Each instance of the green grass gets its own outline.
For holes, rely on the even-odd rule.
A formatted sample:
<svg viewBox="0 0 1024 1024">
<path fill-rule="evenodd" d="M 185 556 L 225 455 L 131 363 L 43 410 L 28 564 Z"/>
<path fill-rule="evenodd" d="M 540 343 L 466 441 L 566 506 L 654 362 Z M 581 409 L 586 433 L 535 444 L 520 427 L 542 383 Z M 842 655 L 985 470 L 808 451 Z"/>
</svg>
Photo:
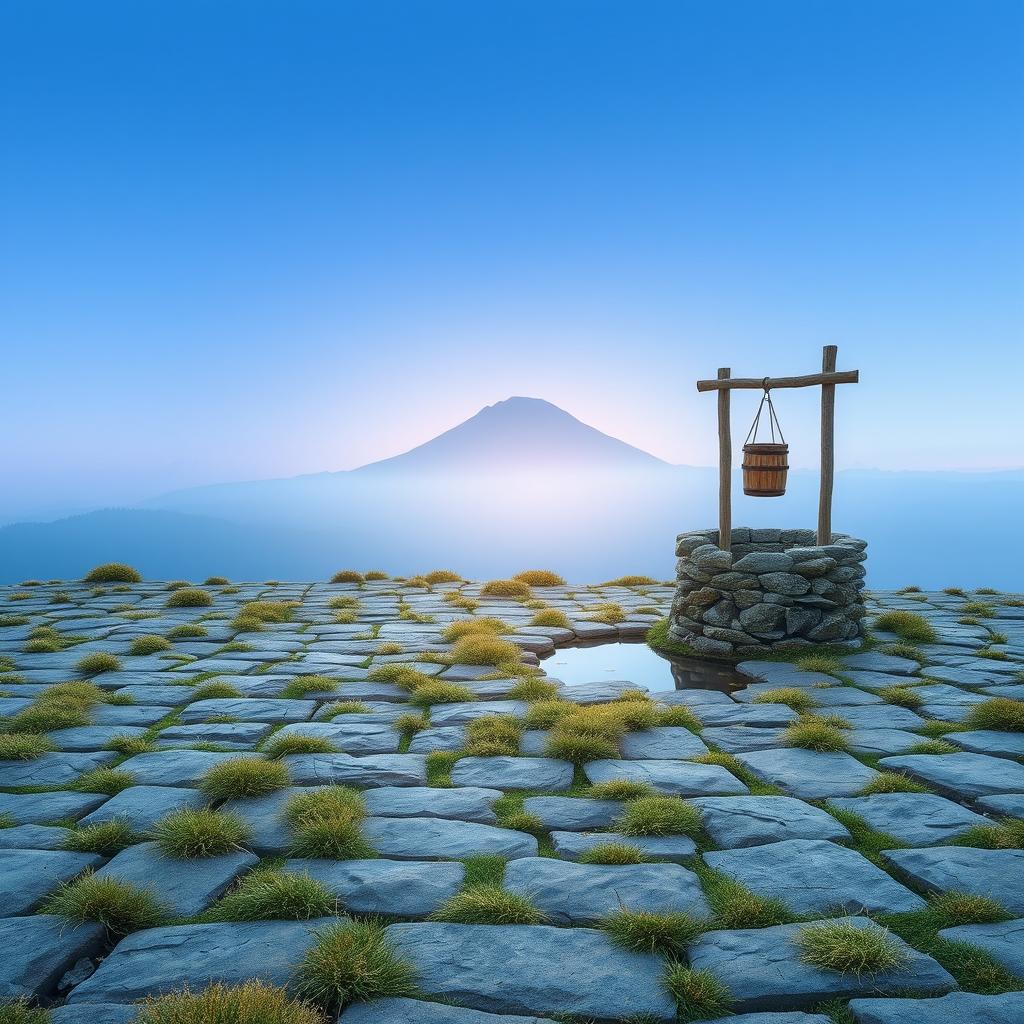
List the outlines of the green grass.
<svg viewBox="0 0 1024 1024">
<path fill-rule="evenodd" d="M 875 830 L 859 814 L 826 803 L 826 810 L 848 829 L 855 849 L 878 866 L 885 867 L 881 855 L 883 851 L 905 848 L 907 844 L 886 833 Z"/>
<path fill-rule="evenodd" d="M 191 699 L 195 701 L 213 699 L 234 699 L 243 697 L 242 691 L 228 683 L 215 681 L 196 686 L 191 695 Z"/>
<path fill-rule="evenodd" d="M 671 706 L 660 709 L 657 713 L 657 719 L 656 723 L 658 726 L 683 727 L 697 734 L 703 730 L 703 725 L 696 715 L 689 708 L 682 706 Z"/>
<path fill-rule="evenodd" d="M 694 969 L 677 962 L 670 962 L 666 970 L 664 982 L 665 986 L 676 1002 L 681 1022 L 704 1020 L 728 1015 L 733 999 L 727 988 L 722 985 L 709 970 Z"/>
<path fill-rule="evenodd" d="M 531 703 L 539 701 L 549 701 L 556 698 L 559 691 L 556 683 L 537 677 L 527 677 L 518 682 L 515 686 L 511 688 L 508 694 L 508 699 L 521 700 Z"/>
<path fill-rule="evenodd" d="M 279 734 L 273 736 L 262 749 L 263 754 L 272 759 L 279 759 L 287 756 L 301 754 L 316 754 L 337 753 L 342 750 L 336 744 L 322 736 L 305 735 L 297 733 Z"/>
<path fill-rule="evenodd" d="M 587 789 L 586 796 L 591 798 L 613 800 L 632 800 L 645 797 L 654 797 L 658 794 L 651 784 L 644 782 L 621 779 L 617 779 L 593 784 Z"/>
<path fill-rule="evenodd" d="M 476 694 L 466 687 L 455 683 L 436 681 L 430 681 L 412 691 L 409 700 L 410 704 L 420 707 L 429 707 L 439 704 L 468 702 L 477 700 Z"/>
<path fill-rule="evenodd" d="M 116 768 L 97 768 L 84 773 L 75 781 L 73 789 L 83 792 L 101 793 L 113 796 L 136 784 L 135 776 L 131 772 Z"/>
<path fill-rule="evenodd" d="M 301 699 L 312 693 L 332 693 L 338 689 L 339 679 L 325 675 L 315 674 L 314 675 L 296 676 L 282 691 L 280 696 L 284 698 Z"/>
<path fill-rule="evenodd" d="M 627 843 L 617 842 L 605 842 L 596 844 L 578 855 L 578 862 L 584 864 L 607 865 L 629 865 L 647 863 L 650 859 L 638 848 Z"/>
<path fill-rule="evenodd" d="M 983 618 L 988 617 L 994 617 L 996 614 L 996 608 L 990 603 L 975 601 L 967 601 L 961 606 L 960 611 L 966 615 L 979 617 Z"/>
<path fill-rule="evenodd" d="M 879 631 L 890 632 L 894 633 L 904 641 L 913 644 L 927 643 L 931 644 L 937 642 L 937 635 L 934 629 L 927 620 L 919 614 L 907 611 L 900 610 L 885 612 L 876 619 L 873 628 Z"/>
<path fill-rule="evenodd" d="M 0 1024 L 49 1024 L 50 1018 L 49 1012 L 45 1009 L 31 1006 L 26 998 L 20 998 L 15 1001 L 0 1004 Z"/>
<path fill-rule="evenodd" d="M 702 865 L 696 865 L 695 870 L 701 880 L 708 903 L 712 910 L 716 927 L 727 929 L 762 928 L 793 922 L 794 916 L 783 901 L 758 895 L 739 882 Z"/>
<path fill-rule="evenodd" d="M 365 578 L 363 574 L 355 570 L 345 569 L 334 573 L 329 582 L 333 584 L 346 583 L 363 583 Z"/>
<path fill-rule="evenodd" d="M 890 704 L 910 709 L 920 708 L 926 701 L 911 687 L 900 685 L 891 685 L 876 691 L 878 695 L 886 702 Z"/>
<path fill-rule="evenodd" d="M 463 636 L 454 643 L 451 653 L 452 663 L 468 665 L 497 665 L 507 662 L 518 662 L 520 658 L 520 650 L 515 644 L 489 633 L 474 632 Z"/>
<path fill-rule="evenodd" d="M 290 779 L 287 767 L 280 762 L 256 757 L 240 757 L 224 761 L 211 767 L 202 777 L 199 788 L 213 800 L 226 800 L 264 796 L 289 785 Z"/>
<path fill-rule="evenodd" d="M 514 633 L 514 628 L 499 618 L 486 616 L 480 616 L 454 621 L 447 625 L 441 632 L 441 639 L 447 643 L 453 643 L 465 637 L 480 634 L 488 634 L 493 635 Z"/>
<path fill-rule="evenodd" d="M 430 920 L 456 924 L 475 924 L 534 925 L 547 923 L 548 919 L 527 897 L 509 891 L 498 885 L 481 884 L 465 888 L 450 898 L 430 916 Z"/>
<path fill-rule="evenodd" d="M 916 949 L 933 957 L 954 977 L 963 990 L 986 994 L 1020 990 L 1020 981 L 982 950 L 967 943 L 947 941 L 938 937 L 938 931 L 959 925 L 995 923 L 1009 920 L 1014 916 L 987 897 L 963 893 L 950 892 L 931 897 L 926 908 L 903 914 L 880 915 L 879 921 Z"/>
<path fill-rule="evenodd" d="M 956 845 L 998 850 L 1017 850 L 1024 849 L 1024 819 L 1005 818 L 990 825 L 976 826 L 957 836 L 952 842 Z"/>
<path fill-rule="evenodd" d="M 208 636 L 208 629 L 197 623 L 191 623 L 189 624 L 183 624 L 172 628 L 166 635 L 169 640 L 200 638 Z"/>
<path fill-rule="evenodd" d="M 574 714 L 578 708 L 575 704 L 560 699 L 534 701 L 527 710 L 523 720 L 525 727 L 529 729 L 549 729 L 557 722 Z"/>
<path fill-rule="evenodd" d="M 151 892 L 114 878 L 97 876 L 89 873 L 62 887 L 49 897 L 41 909 L 41 913 L 56 915 L 76 924 L 92 921 L 101 924 L 114 935 L 122 935 L 159 925 L 167 918 L 167 911 Z"/>
<path fill-rule="evenodd" d="M 910 747 L 907 753 L 914 754 L 928 754 L 937 755 L 957 753 L 962 752 L 961 748 L 950 742 L 940 739 L 929 739 L 917 743 Z"/>
<path fill-rule="evenodd" d="M 328 928 L 319 933 L 316 943 L 307 951 L 294 977 L 294 988 L 299 995 L 334 1014 L 352 1002 L 414 994 L 414 973 L 411 967 L 396 955 L 389 944 L 383 926 L 373 922 L 348 921 Z"/>
<path fill-rule="evenodd" d="M 432 751 L 426 755 L 427 787 L 448 787 L 452 786 L 451 777 L 451 771 L 457 761 L 464 756 L 462 751 Z"/>
<path fill-rule="evenodd" d="M 841 919 L 813 923 L 800 928 L 795 941 L 800 950 L 800 960 L 817 969 L 860 975 L 900 969 L 909 961 L 909 955 L 885 928 L 858 927 L 850 921 Z"/>
<path fill-rule="evenodd" d="M 1020 732 L 1024 731 L 1024 702 L 1007 698 L 996 697 L 971 706 L 964 723 L 973 728 L 991 730 Z"/>
<path fill-rule="evenodd" d="M 537 611 L 531 619 L 531 625 L 545 627 L 551 627 L 568 629 L 571 628 L 571 622 L 566 613 L 560 610 L 551 608 L 545 608 Z"/>
<path fill-rule="evenodd" d="M 783 746 L 827 752 L 850 752 L 850 745 L 842 730 L 814 716 L 806 716 L 800 720 L 792 723 L 784 729 L 781 735 L 781 742 Z"/>
<path fill-rule="evenodd" d="M 292 829 L 291 855 L 298 857 L 339 859 L 343 860 L 375 857 L 376 853 L 363 838 L 360 824 L 365 815 L 365 805 L 359 792 L 340 786 L 333 786 L 297 795 L 290 799 L 285 809 L 285 817 Z"/>
<path fill-rule="evenodd" d="M 619 749 L 615 740 L 601 735 L 579 732 L 565 728 L 554 732 L 546 739 L 544 751 L 546 756 L 570 762 L 575 765 L 581 765 L 598 759 L 614 759 L 619 757 Z"/>
<path fill-rule="evenodd" d="M 710 751 L 709 753 L 689 759 L 696 763 L 711 764 L 723 767 L 745 784 L 750 791 L 751 795 L 785 795 L 780 788 L 759 778 L 733 754 L 719 751 Z"/>
<path fill-rule="evenodd" d="M 168 608 L 187 607 L 207 607 L 213 605 L 213 598 L 209 593 L 201 589 L 192 587 L 186 587 L 172 592 L 165 603 Z"/>
<path fill-rule="evenodd" d="M 76 852 L 101 854 L 105 856 L 111 856 L 140 840 L 127 821 L 116 819 L 106 821 L 78 827 L 70 831 L 62 843 L 62 849 Z"/>
<path fill-rule="evenodd" d="M 123 563 L 105 563 L 91 569 L 82 579 L 86 582 L 98 582 L 137 583 L 142 581 L 142 576 L 135 568 Z"/>
<path fill-rule="evenodd" d="M 105 652 L 96 652 L 86 655 L 77 662 L 76 669 L 80 674 L 93 675 L 120 670 L 121 662 L 115 655 Z"/>
<path fill-rule="evenodd" d="M 675 796 L 646 796 L 631 800 L 626 805 L 622 814 L 614 824 L 615 831 L 628 836 L 658 836 L 681 835 L 696 837 L 701 835 L 701 816 L 697 808 Z"/>
<path fill-rule="evenodd" d="M 365 703 L 358 701 L 337 701 L 323 708 L 322 713 L 318 716 L 318 720 L 326 721 L 338 716 L 348 714 L 366 714 L 370 713 L 370 708 Z"/>
<path fill-rule="evenodd" d="M 518 579 L 496 579 L 486 582 L 481 588 L 481 595 L 487 597 L 507 597 L 515 599 L 529 599 L 532 595 L 529 585 Z"/>
<path fill-rule="evenodd" d="M 123 735 L 114 737 L 106 744 L 105 749 L 111 750 L 123 756 L 128 757 L 152 751 L 154 748 L 144 735 L 134 736 Z"/>
<path fill-rule="evenodd" d="M 793 687 L 782 687 L 761 692 L 752 699 L 754 704 L 778 704 L 786 706 L 797 712 L 806 712 L 818 706 L 818 702 L 814 699 L 813 694 L 804 689 Z"/>
<path fill-rule="evenodd" d="M 52 752 L 58 749 L 56 744 L 43 735 L 30 733 L 12 734 L 0 735 L 0 761 L 28 761 L 36 759 L 47 753 Z"/>
<path fill-rule="evenodd" d="M 657 913 L 622 909 L 611 914 L 598 925 L 615 943 L 627 949 L 644 953 L 659 953 L 672 956 L 681 956 L 689 944 L 706 929 L 706 924 L 684 912 Z"/>
<path fill-rule="evenodd" d="M 230 892 L 224 896 L 204 915 L 205 919 L 234 922 L 274 920 L 304 920 L 337 915 L 340 902 L 318 881 L 305 874 L 285 872 L 272 868 L 259 868 L 244 876 Z"/>
<path fill-rule="evenodd" d="M 931 793 L 929 788 L 913 780 L 908 776 L 900 772 L 885 771 L 880 773 L 857 792 L 860 796 L 887 793 Z"/>
<path fill-rule="evenodd" d="M 592 611 L 585 616 L 586 620 L 612 625 L 617 625 L 627 618 L 625 610 L 617 602 L 605 601 L 594 606 Z"/>
<path fill-rule="evenodd" d="M 218 983 L 194 993 L 186 989 L 150 998 L 140 1007 L 138 1024 L 323 1024 L 324 1019 L 317 1009 L 302 1001 L 291 997 L 285 989 L 271 986 L 255 979 L 238 986 L 228 986 Z"/>
<path fill-rule="evenodd" d="M 550 570 L 533 569 L 523 571 L 514 575 L 512 579 L 531 587 L 552 587 L 565 585 L 566 581 L 562 576 Z"/>
<path fill-rule="evenodd" d="M 249 838 L 249 828 L 241 818 L 228 812 L 191 808 L 185 808 L 166 815 L 152 826 L 152 835 L 164 855 L 176 859 L 189 859 L 221 855 L 239 849 Z"/>
<path fill-rule="evenodd" d="M 170 649 L 172 645 L 169 640 L 162 636 L 153 634 L 138 636 L 129 647 L 129 654 L 135 656 L 149 655 L 161 651 Z"/>
<path fill-rule="evenodd" d="M 468 756 L 518 756 L 522 724 L 514 717 L 498 715 L 489 715 L 467 723 L 464 751 Z"/>
</svg>

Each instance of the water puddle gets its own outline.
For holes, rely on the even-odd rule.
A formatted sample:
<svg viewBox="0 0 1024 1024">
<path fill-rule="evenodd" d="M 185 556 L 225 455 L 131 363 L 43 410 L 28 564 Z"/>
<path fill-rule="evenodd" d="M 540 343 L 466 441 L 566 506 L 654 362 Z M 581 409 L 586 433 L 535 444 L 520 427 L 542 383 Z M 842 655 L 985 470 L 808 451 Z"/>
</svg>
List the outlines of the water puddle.
<svg viewBox="0 0 1024 1024">
<path fill-rule="evenodd" d="M 727 664 L 682 657 L 667 658 L 657 653 L 643 642 L 594 643 L 560 648 L 542 660 L 541 665 L 546 674 L 571 685 L 607 680 L 628 680 L 654 691 L 704 689 L 732 692 L 751 682 Z"/>
</svg>

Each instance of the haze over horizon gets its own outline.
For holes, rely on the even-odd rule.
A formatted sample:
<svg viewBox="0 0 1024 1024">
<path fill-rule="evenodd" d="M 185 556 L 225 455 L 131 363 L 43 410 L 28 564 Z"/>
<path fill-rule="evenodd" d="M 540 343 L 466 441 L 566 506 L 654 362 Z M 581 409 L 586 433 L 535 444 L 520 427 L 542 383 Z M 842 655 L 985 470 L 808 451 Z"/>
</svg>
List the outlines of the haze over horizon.
<svg viewBox="0 0 1024 1024">
<path fill-rule="evenodd" d="M 1018 57 L 1024 10 L 1017 2 L 789 3 L 532 2 L 501 10 L 464 1 L 370 5 L 255 2 L 244 6 L 106 0 L 41 19 L 36 4 L 10 3 L 0 13 L 6 156 L 0 167 L 0 307 L 4 311 L 4 391 L 16 401 L 18 442 L 0 451 L 2 492 L 21 511 L 102 507 L 199 484 L 351 468 L 403 452 L 512 394 L 538 395 L 607 433 L 673 464 L 711 465 L 716 451 L 714 401 L 692 387 L 722 364 L 750 376 L 814 371 L 823 343 L 838 343 L 840 366 L 860 368 L 863 383 L 838 399 L 837 467 L 934 470 L 1020 467 L 1024 412 L 1016 391 L 1024 369 L 1020 296 L 1024 69 Z M 779 403 L 797 467 L 816 464 L 817 398 L 808 392 Z M 737 429 L 752 415 L 754 395 L 735 400 Z"/>
</svg>

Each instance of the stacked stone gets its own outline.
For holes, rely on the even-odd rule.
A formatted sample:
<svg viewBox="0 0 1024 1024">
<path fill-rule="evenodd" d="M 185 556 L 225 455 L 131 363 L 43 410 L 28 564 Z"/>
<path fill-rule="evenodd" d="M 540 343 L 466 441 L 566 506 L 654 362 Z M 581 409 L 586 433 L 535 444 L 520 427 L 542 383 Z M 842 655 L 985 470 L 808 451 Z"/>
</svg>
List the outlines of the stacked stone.
<svg viewBox="0 0 1024 1024">
<path fill-rule="evenodd" d="M 718 530 L 687 531 L 677 537 L 677 592 L 672 604 L 670 636 L 705 655 L 757 655 L 774 648 L 856 641 L 863 633 L 864 602 L 862 598 L 867 542 L 842 534 L 832 534 L 832 544 L 815 546 L 816 534 L 810 530 L 735 528 L 731 552 L 718 548 Z"/>
</svg>

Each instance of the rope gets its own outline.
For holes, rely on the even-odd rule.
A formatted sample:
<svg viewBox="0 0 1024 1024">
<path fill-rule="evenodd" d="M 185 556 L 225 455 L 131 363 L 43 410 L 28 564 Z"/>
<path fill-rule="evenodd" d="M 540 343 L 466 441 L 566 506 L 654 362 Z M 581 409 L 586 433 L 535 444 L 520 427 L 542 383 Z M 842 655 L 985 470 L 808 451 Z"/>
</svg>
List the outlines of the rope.
<svg viewBox="0 0 1024 1024">
<path fill-rule="evenodd" d="M 772 443 L 786 443 L 770 395 L 769 378 L 765 377 L 762 383 L 763 395 L 752 425 L 744 444 L 756 443 L 757 432 L 763 410 L 766 402 L 768 407 L 768 423 L 771 433 Z M 776 430 L 778 434 L 778 441 L 776 441 Z"/>
</svg>

